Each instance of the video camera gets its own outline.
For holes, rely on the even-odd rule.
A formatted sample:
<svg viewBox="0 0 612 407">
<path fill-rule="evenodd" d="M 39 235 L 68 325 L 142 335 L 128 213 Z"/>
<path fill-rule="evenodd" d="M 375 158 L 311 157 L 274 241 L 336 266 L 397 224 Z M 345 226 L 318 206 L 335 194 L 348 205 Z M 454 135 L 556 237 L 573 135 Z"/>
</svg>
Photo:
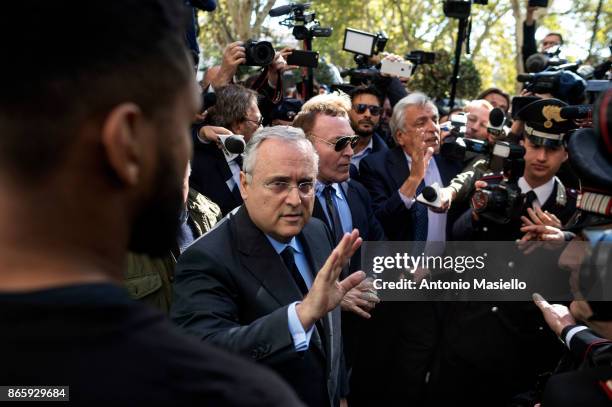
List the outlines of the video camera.
<svg viewBox="0 0 612 407">
<path fill-rule="evenodd" d="M 311 12 L 307 13 L 304 11 L 310 8 L 310 3 L 297 4 L 291 2 L 290 4 L 270 9 L 269 16 L 274 17 L 278 17 L 290 14 L 289 16 L 279 23 L 279 24 L 293 29 L 292 34 L 298 40 L 311 39 L 315 37 L 330 37 L 334 29 L 330 27 L 321 27 L 319 22 L 316 18 L 316 12 Z M 313 25 L 307 26 L 312 23 Z"/>
<path fill-rule="evenodd" d="M 518 184 L 518 179 L 523 175 L 525 150 L 522 146 L 505 141 L 498 141 L 490 148 L 489 159 L 489 166 L 492 171 L 479 179 L 487 183 L 486 187 L 474 192 L 471 201 L 471 205 L 475 212 L 484 219 L 499 224 L 505 224 L 520 219 L 522 208 L 524 204 L 524 197 Z"/>
<path fill-rule="evenodd" d="M 581 103 L 586 87 L 586 81 L 577 74 L 571 71 L 578 68 L 580 62 L 565 64 L 557 66 L 552 66 L 543 71 L 537 73 L 517 74 L 517 81 L 525 83 L 525 89 L 530 92 L 542 94 L 543 93 L 550 93 L 555 97 L 568 103 L 573 104 Z"/>
<path fill-rule="evenodd" d="M 430 64 L 435 62 L 435 54 L 431 52 L 417 51 L 413 51 L 407 54 L 405 58 L 408 62 L 390 61 L 385 60 L 382 64 L 376 65 L 371 63 L 370 58 L 384 51 L 388 41 L 387 35 L 382 31 L 375 33 L 371 33 L 350 28 L 346 28 L 344 36 L 343 49 L 344 50 L 355 54 L 354 59 L 356 63 L 357 67 L 341 71 L 341 77 L 349 76 L 351 85 L 367 85 L 374 79 L 380 77 L 381 73 L 387 73 L 393 75 L 407 77 L 411 76 L 416 68 L 420 64 Z"/>
<path fill-rule="evenodd" d="M 483 181 L 487 182 L 487 187 L 475 192 L 472 198 L 472 206 L 483 218 L 499 224 L 504 224 L 519 217 L 523 202 L 521 192 L 518 186 L 518 178 L 523 175 L 525 150 L 522 146 L 502 140 L 505 134 L 503 128 L 505 121 L 505 117 L 501 109 L 495 109 L 490 113 L 488 130 L 498 139 L 492 145 L 485 140 L 481 140 L 465 137 L 467 118 L 464 113 L 455 114 L 451 116 L 451 126 L 450 135 L 445 138 L 440 149 L 440 153 L 443 157 L 456 160 L 465 161 L 467 152 L 485 155 L 491 172 L 483 177 Z"/>
<path fill-rule="evenodd" d="M 556 66 L 567 64 L 568 62 L 567 60 L 559 57 L 561 50 L 560 45 L 549 48 L 548 52 L 537 53 L 530 55 L 525 62 L 525 70 L 529 73 L 536 73 L 541 72 L 551 67 L 558 67 Z"/>
</svg>

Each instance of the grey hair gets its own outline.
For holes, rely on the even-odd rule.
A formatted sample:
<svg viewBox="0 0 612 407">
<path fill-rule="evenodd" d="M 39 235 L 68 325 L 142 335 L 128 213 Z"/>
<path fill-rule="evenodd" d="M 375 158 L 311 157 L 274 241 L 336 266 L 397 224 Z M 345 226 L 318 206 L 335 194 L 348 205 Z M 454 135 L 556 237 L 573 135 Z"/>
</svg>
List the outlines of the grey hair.
<svg viewBox="0 0 612 407">
<path fill-rule="evenodd" d="M 318 171 L 318 166 L 319 158 L 312 144 L 306 137 L 302 129 L 290 126 L 273 126 L 260 129 L 256 131 L 245 147 L 245 151 L 243 157 L 243 169 L 249 182 L 252 175 L 257 158 L 257 152 L 263 141 L 270 139 L 284 140 L 287 143 L 293 144 L 299 148 L 303 153 L 305 157 L 311 157 L 313 162 L 315 177 Z"/>
<path fill-rule="evenodd" d="M 406 113 L 406 109 L 411 106 L 423 106 L 430 104 L 435 109 L 436 113 L 438 110 L 436 106 L 428 96 L 419 92 L 414 92 L 403 98 L 394 106 L 392 116 L 389 123 L 392 136 L 396 141 L 396 133 L 399 131 L 404 131 Z"/>
</svg>

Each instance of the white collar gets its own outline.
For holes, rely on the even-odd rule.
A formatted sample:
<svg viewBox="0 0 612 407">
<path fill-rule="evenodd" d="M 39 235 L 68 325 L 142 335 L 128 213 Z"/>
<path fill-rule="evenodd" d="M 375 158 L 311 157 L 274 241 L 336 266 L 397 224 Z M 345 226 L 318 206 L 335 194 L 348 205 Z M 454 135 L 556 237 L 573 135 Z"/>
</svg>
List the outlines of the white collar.
<svg viewBox="0 0 612 407">
<path fill-rule="evenodd" d="M 522 193 L 524 194 L 532 190 L 533 190 L 537 197 L 539 205 L 544 205 L 544 203 L 548 200 L 554 189 L 555 177 L 551 178 L 548 182 L 536 188 L 532 188 L 523 177 L 520 177 L 518 181 L 518 185 Z"/>
</svg>

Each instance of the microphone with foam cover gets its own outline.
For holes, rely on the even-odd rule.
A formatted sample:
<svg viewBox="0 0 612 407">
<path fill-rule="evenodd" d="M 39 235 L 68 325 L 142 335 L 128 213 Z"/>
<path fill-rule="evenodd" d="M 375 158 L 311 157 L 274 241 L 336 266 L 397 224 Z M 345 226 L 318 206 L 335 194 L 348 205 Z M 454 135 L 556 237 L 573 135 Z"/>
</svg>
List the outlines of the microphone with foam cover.
<svg viewBox="0 0 612 407">
<path fill-rule="evenodd" d="M 245 146 L 244 136 L 240 135 L 220 135 L 219 133 L 218 138 L 222 144 L 225 150 L 226 150 L 230 153 L 235 154 L 241 154 L 244 152 Z"/>
<path fill-rule="evenodd" d="M 429 202 L 435 202 L 437 198 L 438 195 L 436 190 L 430 186 L 427 186 L 423 188 L 422 192 L 423 198 Z"/>
<path fill-rule="evenodd" d="M 440 191 L 440 186 L 436 183 L 434 183 L 430 186 L 425 186 L 421 192 L 416 198 L 417 201 L 434 208 L 441 208 L 443 203 L 442 202 L 439 191 Z"/>
<path fill-rule="evenodd" d="M 593 109 L 593 105 L 576 105 L 574 106 L 569 106 L 561 108 L 559 113 L 561 118 L 569 120 L 582 119 L 587 119 L 592 117 Z"/>
<path fill-rule="evenodd" d="M 505 133 L 504 126 L 506 121 L 506 117 L 504 111 L 499 108 L 493 108 L 489 115 L 489 123 L 487 129 L 488 132 L 497 138 L 507 135 Z"/>
<path fill-rule="evenodd" d="M 269 12 L 269 16 L 274 17 L 282 16 L 291 13 L 293 10 L 293 6 L 294 5 L 291 4 L 287 5 L 281 6 L 271 9 Z"/>
</svg>

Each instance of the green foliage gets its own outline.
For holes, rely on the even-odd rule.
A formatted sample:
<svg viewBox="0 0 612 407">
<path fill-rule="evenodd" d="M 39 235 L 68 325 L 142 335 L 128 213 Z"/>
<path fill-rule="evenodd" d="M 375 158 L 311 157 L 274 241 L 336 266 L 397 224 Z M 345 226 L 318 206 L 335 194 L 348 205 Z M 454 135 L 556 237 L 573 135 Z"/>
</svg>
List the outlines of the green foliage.
<svg viewBox="0 0 612 407">
<path fill-rule="evenodd" d="M 409 87 L 413 90 L 419 90 L 436 99 L 448 98 L 450 95 L 450 82 L 453 70 L 453 58 L 447 51 L 438 51 L 436 54 L 436 63 L 429 65 L 423 65 L 418 68 L 417 72 L 410 82 Z M 480 75 L 473 62 L 470 59 L 464 58 L 461 60 L 459 73 L 460 76 L 457 87 L 457 98 L 466 99 L 472 99 L 476 97 L 480 91 L 481 87 L 481 80 Z"/>
<path fill-rule="evenodd" d="M 354 67 L 353 54 L 343 51 L 342 45 L 345 28 L 349 27 L 370 32 L 385 31 L 389 38 L 386 51 L 403 56 L 411 50 L 445 50 L 447 54 L 453 52 L 457 30 L 457 20 L 446 18 L 443 13 L 441 0 L 311 0 L 311 11 L 315 11 L 322 26 L 333 27 L 333 35 L 328 38 L 314 38 L 313 49 L 340 68 Z M 473 5 L 472 14 L 471 56 L 462 53 L 462 77 L 459 95 L 465 98 L 477 94 L 481 87 L 497 86 L 510 93 L 515 91 L 522 22 L 526 9 L 527 0 L 489 0 L 488 6 Z M 266 0 L 223 0 L 214 13 L 201 13 L 200 23 L 201 31 L 200 41 L 208 62 L 219 62 L 223 47 L 229 42 L 247 36 L 270 38 L 276 45 L 296 44 L 290 29 L 277 25 L 282 18 L 269 19 L 263 22 L 262 14 L 271 4 Z M 569 59 L 584 57 L 591 40 L 598 4 L 602 4 L 591 54 L 593 61 L 602 61 L 596 55 L 606 54 L 612 28 L 612 2 L 608 0 L 573 0 L 569 2 L 553 2 L 546 15 L 538 19 L 538 25 L 548 31 L 560 31 L 566 38 Z M 409 87 L 419 87 L 437 96 L 448 86 L 452 64 L 422 68 Z M 317 78 L 326 83 L 326 70 L 316 71 Z M 581 50 L 581 55 L 572 54 L 571 49 Z M 426 73 L 434 76 L 427 78 Z"/>
</svg>

